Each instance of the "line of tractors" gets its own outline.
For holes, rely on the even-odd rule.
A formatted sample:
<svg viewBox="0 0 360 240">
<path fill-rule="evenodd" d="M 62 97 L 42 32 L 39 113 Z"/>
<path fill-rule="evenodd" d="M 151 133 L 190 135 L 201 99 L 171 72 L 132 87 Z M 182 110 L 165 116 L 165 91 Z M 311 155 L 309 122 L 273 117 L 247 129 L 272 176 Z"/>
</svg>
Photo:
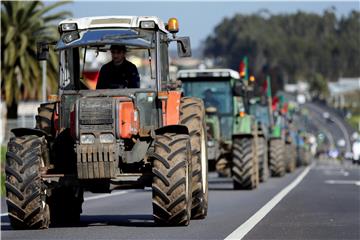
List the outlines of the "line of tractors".
<svg viewBox="0 0 360 240">
<path fill-rule="evenodd" d="M 306 158 L 300 157 L 296 163 L 295 152 L 301 149 L 290 121 L 280 108 L 272 108 L 270 96 L 257 98 L 251 95 L 253 86 L 247 76 L 228 69 L 179 71 L 179 79 L 182 83 L 170 79 L 168 46 L 173 42 L 177 43 L 178 56 L 183 57 L 192 56 L 189 37 L 177 37 L 178 21 L 172 17 L 166 24 L 157 17 L 113 16 L 109 17 L 93 17 L 63 20 L 58 27 L 60 37 L 57 42 L 42 42 L 38 44 L 38 60 L 47 61 L 51 47 L 59 54 L 59 84 L 57 94 L 49 97 L 49 102 L 39 105 L 35 128 L 19 128 L 11 130 L 14 136 L 9 141 L 6 155 L 5 174 L 6 199 L 11 226 L 15 229 L 43 229 L 53 225 L 74 224 L 80 220 L 85 191 L 96 193 L 109 193 L 113 190 L 151 187 L 154 222 L 161 225 L 188 225 L 191 219 L 203 219 L 207 216 L 208 204 L 208 164 L 223 176 L 232 176 L 235 189 L 253 189 L 270 176 L 282 176 L 287 171 L 293 171 L 296 164 L 308 164 Z M 148 71 L 146 76 L 155 84 L 152 88 L 90 90 L 84 82 L 84 68 L 89 52 L 98 54 L 109 50 L 112 45 L 124 45 L 131 51 L 144 58 Z"/>
<path fill-rule="evenodd" d="M 266 78 L 265 84 L 261 86 L 256 85 L 254 76 L 249 76 L 246 56 L 241 63 L 239 73 L 230 69 L 203 69 L 179 70 L 178 79 L 182 81 L 183 90 L 186 95 L 202 98 L 205 104 L 208 139 L 208 157 L 210 170 L 216 170 L 220 177 L 232 177 L 234 189 L 255 189 L 260 182 L 266 182 L 269 177 L 282 177 L 287 172 L 293 172 L 297 166 L 308 165 L 310 158 L 303 134 L 295 127 L 294 120 L 296 109 L 290 105 L 283 96 L 272 97 L 270 76 Z M 260 94 L 256 94 L 256 86 L 261 89 Z"/>
</svg>

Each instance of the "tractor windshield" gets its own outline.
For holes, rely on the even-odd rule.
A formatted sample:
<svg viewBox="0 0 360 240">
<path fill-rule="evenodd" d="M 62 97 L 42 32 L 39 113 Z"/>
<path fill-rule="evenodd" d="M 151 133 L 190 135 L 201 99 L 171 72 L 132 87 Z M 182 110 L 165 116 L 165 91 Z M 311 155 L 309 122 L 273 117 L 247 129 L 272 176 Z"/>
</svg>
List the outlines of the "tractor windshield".
<svg viewBox="0 0 360 240">
<path fill-rule="evenodd" d="M 254 115 L 257 120 L 258 121 L 267 126 L 271 125 L 270 124 L 270 120 L 268 106 L 259 104 L 260 103 L 255 103 L 257 104 L 252 104 L 250 107 L 250 114 Z"/>
<path fill-rule="evenodd" d="M 190 81 L 188 82 L 183 80 L 183 88 L 185 96 L 192 96 L 200 98 L 204 100 L 205 107 L 215 107 L 220 114 L 227 114 L 232 113 L 232 93 L 230 83 L 230 81 L 213 81 L 209 82 L 203 81 Z"/>
<path fill-rule="evenodd" d="M 154 32 L 152 31 L 140 30 L 138 31 L 130 29 L 90 29 L 92 30 L 80 31 L 75 31 L 63 34 L 61 38 L 57 44 L 56 49 L 59 50 L 76 47 L 97 46 L 113 44 L 124 45 L 130 46 L 134 48 L 154 48 Z"/>
<path fill-rule="evenodd" d="M 147 30 L 121 29 L 92 29 L 84 31 L 75 31 L 63 34 L 55 47 L 59 51 L 60 61 L 60 89 L 67 90 L 78 90 L 87 89 L 94 90 L 97 86 L 100 70 L 103 65 L 109 63 L 112 59 L 110 49 L 113 45 L 126 46 L 126 60 L 130 62 L 136 66 L 140 80 L 140 88 L 153 88 L 155 84 L 156 73 L 155 68 L 156 63 L 155 50 L 155 32 Z"/>
</svg>

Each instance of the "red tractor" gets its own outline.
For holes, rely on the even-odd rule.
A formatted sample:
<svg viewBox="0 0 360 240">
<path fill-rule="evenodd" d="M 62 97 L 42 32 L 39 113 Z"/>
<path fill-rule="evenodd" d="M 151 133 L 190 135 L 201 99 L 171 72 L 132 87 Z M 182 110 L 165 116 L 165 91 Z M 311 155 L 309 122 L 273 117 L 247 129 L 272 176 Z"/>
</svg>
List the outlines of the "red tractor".
<svg viewBox="0 0 360 240">
<path fill-rule="evenodd" d="M 208 203 L 207 167 L 207 139 L 205 127 L 205 112 L 202 100 L 184 96 L 169 79 L 168 46 L 170 42 L 176 41 L 180 58 L 191 56 L 190 41 L 188 37 L 175 37 L 178 30 L 178 21 L 172 17 L 166 26 L 158 17 L 144 17 L 115 16 L 111 17 L 95 17 L 63 20 L 59 25 L 60 38 L 55 47 L 59 55 L 59 83 L 58 94 L 52 97 L 51 101 L 40 105 L 34 129 L 17 128 L 12 130 L 14 137 L 9 140 L 6 158 L 6 198 L 11 226 L 16 229 L 31 229 L 48 228 L 50 224 L 66 224 L 80 220 L 84 190 L 96 193 L 106 193 L 116 189 L 122 189 L 152 187 L 152 200 L 154 222 L 164 225 L 188 225 L 191 218 L 206 218 Z M 87 88 L 82 77 L 87 55 L 92 51 L 96 53 L 109 50 L 111 45 L 123 45 L 138 57 L 142 57 L 148 70 L 139 78 L 146 79 L 154 83 L 152 88 L 130 88 L 91 90 Z M 39 46 L 39 60 L 46 60 L 50 46 L 44 43 Z"/>
</svg>

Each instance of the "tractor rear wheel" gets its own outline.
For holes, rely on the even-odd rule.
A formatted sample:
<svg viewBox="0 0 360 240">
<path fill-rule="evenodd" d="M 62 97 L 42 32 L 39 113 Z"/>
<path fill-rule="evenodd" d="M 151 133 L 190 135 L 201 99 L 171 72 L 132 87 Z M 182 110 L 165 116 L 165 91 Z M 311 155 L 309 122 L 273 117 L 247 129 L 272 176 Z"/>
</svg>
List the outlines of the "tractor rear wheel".
<svg viewBox="0 0 360 240">
<path fill-rule="evenodd" d="M 290 173 L 295 171 L 296 165 L 296 147 L 292 144 L 286 144 L 287 161 L 286 167 L 286 171 Z"/>
<path fill-rule="evenodd" d="M 190 145 L 189 136 L 185 134 L 166 133 L 156 136 L 154 149 L 154 153 L 152 154 L 153 162 L 152 202 L 153 208 L 153 215 L 156 223 L 163 225 L 188 225 L 191 217 L 191 180 Z"/>
<path fill-rule="evenodd" d="M 269 160 L 270 166 L 271 176 L 276 177 L 281 177 L 285 175 L 285 168 L 284 151 L 285 145 L 283 140 L 279 139 L 272 139 L 271 141 L 270 139 Z"/>
<path fill-rule="evenodd" d="M 49 208 L 46 202 L 46 188 L 41 178 L 41 169 L 46 161 L 45 159 L 48 155 L 48 149 L 45 137 L 40 137 L 32 135 L 12 138 L 8 144 L 8 150 L 6 154 L 6 163 L 5 168 L 6 178 L 5 182 L 6 192 L 6 198 L 11 226 L 15 229 L 40 229 L 49 227 L 50 219 Z"/>
<path fill-rule="evenodd" d="M 201 99 L 185 97 L 181 99 L 180 112 L 180 124 L 187 126 L 189 133 L 191 148 L 192 179 L 192 219 L 201 219 L 206 218 L 208 206 L 208 171 L 207 148 L 207 135 L 205 119 L 205 111 L 203 103 Z"/>
<path fill-rule="evenodd" d="M 42 103 L 38 109 L 38 115 L 35 116 L 36 122 L 36 129 L 40 129 L 44 131 L 49 135 L 55 136 L 55 129 L 53 125 L 54 115 L 55 107 L 55 103 Z"/>
<path fill-rule="evenodd" d="M 254 138 L 250 137 L 244 137 L 242 138 L 234 138 L 233 142 L 232 153 L 233 160 L 232 172 L 233 177 L 234 189 L 253 189 L 257 187 L 258 183 L 258 172 L 256 151 L 255 147 L 256 147 Z"/>
<path fill-rule="evenodd" d="M 260 182 L 265 182 L 268 180 L 269 176 L 268 160 L 267 147 L 267 143 L 264 137 L 259 137 L 258 140 L 258 150 L 259 168 L 259 178 Z"/>
</svg>

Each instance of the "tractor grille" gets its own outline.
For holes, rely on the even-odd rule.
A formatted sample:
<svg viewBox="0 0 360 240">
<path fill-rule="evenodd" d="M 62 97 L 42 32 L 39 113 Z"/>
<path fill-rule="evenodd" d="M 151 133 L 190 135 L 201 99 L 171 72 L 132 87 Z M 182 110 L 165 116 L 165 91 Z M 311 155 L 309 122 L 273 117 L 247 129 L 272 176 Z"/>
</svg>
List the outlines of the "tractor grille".
<svg viewBox="0 0 360 240">
<path fill-rule="evenodd" d="M 90 179 L 111 178 L 115 177 L 117 166 L 118 160 L 117 162 L 118 150 L 119 152 L 117 145 L 113 144 L 109 144 L 103 145 L 99 144 L 95 145 L 82 145 L 78 144 L 76 148 L 77 156 L 77 171 L 79 179 Z"/>
<path fill-rule="evenodd" d="M 97 98 L 92 99 L 90 98 L 80 99 L 79 114 L 79 124 L 82 125 L 101 125 L 112 124 L 113 122 L 113 100 L 111 99 Z"/>
</svg>

